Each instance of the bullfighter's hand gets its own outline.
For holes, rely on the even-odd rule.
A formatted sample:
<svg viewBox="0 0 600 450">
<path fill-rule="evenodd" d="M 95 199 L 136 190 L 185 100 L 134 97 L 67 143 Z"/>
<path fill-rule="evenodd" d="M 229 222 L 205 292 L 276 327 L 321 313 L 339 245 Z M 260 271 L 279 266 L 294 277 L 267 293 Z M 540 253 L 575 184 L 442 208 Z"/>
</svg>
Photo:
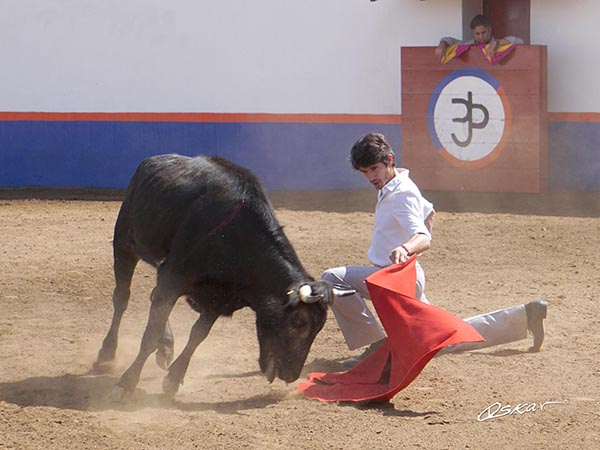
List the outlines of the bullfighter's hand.
<svg viewBox="0 0 600 450">
<path fill-rule="evenodd" d="M 393 249 L 389 257 L 393 264 L 396 264 L 404 262 L 408 260 L 409 258 L 409 254 L 405 247 L 401 245 Z"/>
</svg>

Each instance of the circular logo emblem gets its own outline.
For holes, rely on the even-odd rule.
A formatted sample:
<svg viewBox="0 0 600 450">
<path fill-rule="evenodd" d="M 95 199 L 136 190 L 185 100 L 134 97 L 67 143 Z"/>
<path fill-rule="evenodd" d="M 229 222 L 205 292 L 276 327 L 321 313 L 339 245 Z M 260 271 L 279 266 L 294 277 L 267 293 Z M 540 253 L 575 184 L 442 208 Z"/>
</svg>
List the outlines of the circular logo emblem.
<svg viewBox="0 0 600 450">
<path fill-rule="evenodd" d="M 474 68 L 457 70 L 445 77 L 436 87 L 430 99 L 428 110 L 428 125 L 430 135 L 435 147 L 445 159 L 455 166 L 463 167 L 480 168 L 494 161 L 499 155 L 509 134 L 511 117 L 510 106 L 502 88 L 496 79 L 482 70 Z"/>
</svg>

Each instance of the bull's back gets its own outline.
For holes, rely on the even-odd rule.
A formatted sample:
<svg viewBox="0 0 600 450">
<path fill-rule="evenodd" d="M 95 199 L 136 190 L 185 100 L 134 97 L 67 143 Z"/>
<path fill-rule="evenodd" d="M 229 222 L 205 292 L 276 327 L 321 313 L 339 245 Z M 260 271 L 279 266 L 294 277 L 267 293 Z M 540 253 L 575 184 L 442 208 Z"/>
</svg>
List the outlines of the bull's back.
<svg viewBox="0 0 600 450">
<path fill-rule="evenodd" d="M 237 204 L 248 195 L 248 184 L 262 190 L 258 181 L 246 170 L 218 158 L 203 156 L 192 157 L 170 154 L 154 156 L 142 161 L 131 180 L 124 199 L 115 229 L 115 242 L 126 240 L 134 245 L 136 252 L 149 263 L 155 264 L 167 255 L 173 240 L 184 226 L 196 228 L 199 237 L 209 231 L 214 217 L 222 214 L 222 210 Z"/>
</svg>

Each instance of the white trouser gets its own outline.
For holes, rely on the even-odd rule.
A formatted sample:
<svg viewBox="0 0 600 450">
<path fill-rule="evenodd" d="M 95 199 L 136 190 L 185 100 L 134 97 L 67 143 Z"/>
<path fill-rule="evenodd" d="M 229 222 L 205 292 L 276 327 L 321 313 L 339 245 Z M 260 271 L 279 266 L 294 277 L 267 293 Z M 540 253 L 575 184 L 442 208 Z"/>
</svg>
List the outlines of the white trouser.
<svg viewBox="0 0 600 450">
<path fill-rule="evenodd" d="M 443 352 L 458 352 L 479 349 L 513 342 L 527 338 L 527 315 L 525 305 L 521 305 L 499 310 L 465 319 L 485 340 L 485 342 L 473 343 L 466 343 L 445 347 Z"/>
<path fill-rule="evenodd" d="M 350 350 L 371 344 L 386 337 L 384 330 L 366 304 L 364 298 L 370 298 L 364 279 L 381 268 L 364 266 L 343 266 L 325 271 L 321 278 L 338 287 L 355 289 L 358 293 L 351 296 L 334 299 L 331 308 Z M 525 304 L 472 317 L 464 320 L 475 328 L 486 341 L 479 343 L 467 343 L 446 347 L 443 352 L 456 352 L 476 349 L 499 345 L 527 338 L 527 317 Z M 425 277 L 422 269 L 417 262 L 417 280 L 415 297 L 425 303 L 429 303 L 424 295 Z"/>
<path fill-rule="evenodd" d="M 325 271 L 320 279 L 327 281 L 331 284 L 344 289 L 352 288 L 358 292 L 354 295 L 340 298 L 334 298 L 331 308 L 347 343 L 350 351 L 380 340 L 386 337 L 384 330 L 367 305 L 364 298 L 369 298 L 368 290 L 364 281 L 367 277 L 379 270 L 379 267 L 367 266 L 343 266 Z M 416 263 L 417 279 L 415 297 L 425 303 L 429 303 L 424 293 L 425 283 L 424 272 L 418 262 Z"/>
</svg>

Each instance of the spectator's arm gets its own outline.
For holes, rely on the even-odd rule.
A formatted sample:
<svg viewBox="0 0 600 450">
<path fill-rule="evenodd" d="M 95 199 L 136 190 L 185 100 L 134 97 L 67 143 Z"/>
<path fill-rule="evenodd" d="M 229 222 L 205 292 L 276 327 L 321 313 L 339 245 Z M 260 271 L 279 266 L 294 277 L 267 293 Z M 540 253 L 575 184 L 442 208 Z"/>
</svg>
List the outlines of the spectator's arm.
<svg viewBox="0 0 600 450">
<path fill-rule="evenodd" d="M 506 44 L 511 43 L 519 45 L 523 45 L 524 41 L 520 38 L 513 36 L 508 36 L 498 40 L 499 44 L 502 45 Z"/>
<path fill-rule="evenodd" d="M 435 55 L 439 57 L 441 57 L 444 53 L 448 46 L 460 43 L 461 41 L 455 38 L 451 37 L 442 37 L 435 51 Z"/>
</svg>

